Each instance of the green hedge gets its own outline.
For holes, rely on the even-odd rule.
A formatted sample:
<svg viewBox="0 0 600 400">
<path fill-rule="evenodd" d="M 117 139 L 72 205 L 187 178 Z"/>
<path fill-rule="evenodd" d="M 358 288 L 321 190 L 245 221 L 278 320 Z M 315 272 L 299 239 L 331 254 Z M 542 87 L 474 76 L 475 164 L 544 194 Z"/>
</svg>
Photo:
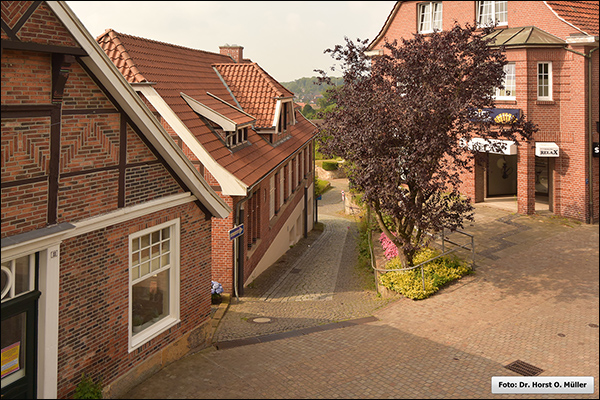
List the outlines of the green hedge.
<svg viewBox="0 0 600 400">
<path fill-rule="evenodd" d="M 315 178 L 315 196 L 317 197 L 321 195 L 325 192 L 330 188 L 330 184 L 328 181 L 322 180 L 316 177 Z"/>
<path fill-rule="evenodd" d="M 323 161 L 322 166 L 323 169 L 327 171 L 334 171 L 338 170 L 338 163 L 334 161 Z"/>
<path fill-rule="evenodd" d="M 423 290 L 423 283 L 420 267 L 407 271 L 395 271 L 384 273 L 380 278 L 381 284 L 387 288 L 395 291 L 411 299 L 415 300 L 424 299 L 436 292 L 443 286 L 448 283 L 459 279 L 463 276 L 472 273 L 471 267 L 463 261 L 455 257 L 441 257 L 433 261 L 424 265 L 425 290 Z M 415 257 L 414 262 L 415 266 L 440 254 L 438 251 L 427 248 L 418 253 Z M 384 265 L 386 269 L 398 269 L 402 268 L 400 260 L 397 256 Z"/>
</svg>

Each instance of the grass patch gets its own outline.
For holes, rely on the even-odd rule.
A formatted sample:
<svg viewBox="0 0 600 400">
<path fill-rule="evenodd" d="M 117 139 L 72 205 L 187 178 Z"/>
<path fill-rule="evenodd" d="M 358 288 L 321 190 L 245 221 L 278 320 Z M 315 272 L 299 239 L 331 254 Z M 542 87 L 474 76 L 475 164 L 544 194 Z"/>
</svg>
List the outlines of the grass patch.
<svg viewBox="0 0 600 400">
<path fill-rule="evenodd" d="M 322 180 L 316 177 L 315 178 L 315 196 L 317 197 L 321 195 L 331 188 L 331 185 L 329 181 Z"/>
<path fill-rule="evenodd" d="M 357 245 L 358 253 L 357 269 L 360 274 L 365 277 L 364 283 L 365 281 L 364 289 L 369 290 L 376 290 L 376 286 L 374 272 L 372 268 L 371 253 L 369 245 L 371 233 L 373 226 L 369 226 L 367 218 L 362 218 L 358 223 L 359 236 Z"/>
<path fill-rule="evenodd" d="M 467 263 L 455 256 L 444 256 L 424 265 L 424 272 L 425 290 L 423 290 L 423 283 L 420 267 L 407 271 L 394 271 L 385 273 L 379 278 L 382 285 L 391 290 L 398 292 L 408 298 L 415 300 L 419 300 L 427 298 L 449 283 L 459 279 L 463 276 L 473 273 L 472 269 Z M 438 250 L 427 248 L 420 252 L 415 256 L 414 263 L 416 265 L 433 258 L 441 254 Z M 385 269 L 398 269 L 402 268 L 399 257 L 395 257 L 386 263 Z"/>
</svg>

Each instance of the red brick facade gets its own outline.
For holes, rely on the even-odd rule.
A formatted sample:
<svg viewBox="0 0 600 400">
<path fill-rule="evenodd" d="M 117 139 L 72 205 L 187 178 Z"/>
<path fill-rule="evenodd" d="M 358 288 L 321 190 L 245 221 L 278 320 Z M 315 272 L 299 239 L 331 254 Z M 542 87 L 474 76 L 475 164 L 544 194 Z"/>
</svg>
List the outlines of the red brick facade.
<svg viewBox="0 0 600 400">
<path fill-rule="evenodd" d="M 559 17 L 551 8 L 553 2 L 529 1 L 507 1 L 508 25 L 500 28 L 535 27 L 565 41 L 564 46 L 553 46 L 529 45 L 506 49 L 507 61 L 515 63 L 516 83 L 516 99 L 509 101 L 496 100 L 496 108 L 518 109 L 540 128 L 533 142 L 518 148 L 517 189 L 518 213 L 531 214 L 535 212 L 535 196 L 536 163 L 540 158 L 535 155 L 535 142 L 555 142 L 560 149 L 560 157 L 548 159 L 549 188 L 548 199 L 550 210 L 556 214 L 586 222 L 597 222 L 599 217 L 599 194 L 598 158 L 594 157 L 590 166 L 591 142 L 598 142 L 597 122 L 599 105 L 598 82 L 598 6 L 587 15 L 585 10 L 580 12 L 581 21 L 586 19 L 591 22 L 585 25 L 587 36 L 573 23 Z M 379 49 L 385 40 L 391 41 L 401 38 L 410 38 L 417 30 L 417 17 L 419 1 L 398 2 L 378 37 L 370 44 L 369 49 Z M 475 22 L 477 1 L 442 1 L 442 29 L 449 29 L 455 20 L 462 24 Z M 474 172 L 463 174 L 463 193 L 478 203 L 487 197 L 486 171 L 476 168 Z M 542 101 L 537 99 L 537 62 L 552 62 L 552 101 Z M 588 105 L 590 88 L 589 61 L 590 57 L 592 68 L 591 81 L 592 105 Z M 574 43 L 581 37 L 592 38 L 588 43 Z M 592 2 L 583 2 L 587 8 L 593 10 Z M 595 31 L 589 31 L 588 26 L 594 27 Z M 590 168 L 593 176 L 590 182 Z"/>
<path fill-rule="evenodd" d="M 61 254 L 51 270 L 39 272 L 45 278 L 39 285 L 40 305 L 54 294 L 45 291 L 52 274 L 57 273 L 58 340 L 53 351 L 42 344 L 53 341 L 49 327 L 43 326 L 44 311 L 40 310 L 38 360 L 48 359 L 54 350 L 57 354 L 56 365 L 49 364 L 48 375 L 29 396 L 44 394 L 61 398 L 71 398 L 83 372 L 96 381 L 102 380 L 107 396 L 118 396 L 135 384 L 145 371 L 154 371 L 192 350 L 207 346 L 209 338 L 211 261 L 211 217 L 204 205 L 207 199 L 190 196 L 190 189 L 173 169 L 175 162 L 167 160 L 149 141 L 146 135 L 81 60 L 87 54 L 47 3 L 2 1 L 2 88 L 1 155 L 2 182 L 1 197 L 3 269 L 12 262 L 5 250 L 20 258 L 20 245 L 49 260 Z M 157 225 L 178 220 L 180 229 L 175 234 L 180 245 L 171 262 L 176 271 L 178 306 L 177 321 L 134 349 L 130 347 L 131 330 L 130 235 Z M 52 245 L 37 244 L 44 231 L 67 226 L 69 230 L 59 231 Z M 57 245 L 51 255 L 45 249 Z M 184 153 L 175 153 L 184 162 Z M 41 260 L 39 269 L 47 268 Z"/>
</svg>

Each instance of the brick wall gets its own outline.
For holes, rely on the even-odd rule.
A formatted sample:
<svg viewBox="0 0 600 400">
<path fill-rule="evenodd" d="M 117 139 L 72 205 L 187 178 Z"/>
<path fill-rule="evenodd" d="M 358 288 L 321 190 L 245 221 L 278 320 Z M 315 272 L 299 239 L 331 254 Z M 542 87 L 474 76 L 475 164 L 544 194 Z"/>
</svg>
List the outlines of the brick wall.
<svg viewBox="0 0 600 400">
<path fill-rule="evenodd" d="M 212 249 L 212 279 L 222 284 L 224 292 L 233 294 L 233 242 L 229 240 L 228 231 L 234 227 L 234 211 L 227 218 L 212 218 L 212 235 L 211 239 Z M 229 196 L 219 195 L 233 210 L 235 210 L 233 199 Z"/>
<path fill-rule="evenodd" d="M 516 101 L 497 101 L 497 108 L 520 108 L 527 118 L 537 124 L 540 129 L 529 146 L 535 146 L 535 141 L 549 141 L 559 144 L 561 156 L 554 161 L 552 198 L 554 213 L 584 221 L 588 218 L 589 192 L 588 179 L 589 164 L 588 121 L 588 69 L 587 59 L 561 48 L 541 48 L 515 49 L 507 48 L 506 53 L 508 61 L 516 63 Z M 508 28 L 533 26 L 563 39 L 580 31 L 559 19 L 542 1 L 508 1 Z M 533 213 L 536 207 L 531 183 L 534 179 L 535 154 L 521 145 L 519 160 L 525 163 L 518 168 L 518 192 L 520 212 Z M 384 38 L 377 42 L 375 48 L 381 47 L 385 39 L 411 38 L 417 27 L 418 2 L 411 1 L 402 3 Z M 460 24 L 473 23 L 476 13 L 475 1 L 448 2 L 443 1 L 443 29 L 450 29 L 456 19 Z M 539 61 L 552 62 L 552 101 L 537 101 L 537 65 Z M 473 173 L 464 172 L 462 189 L 464 194 L 479 201 L 481 196 L 477 190 L 482 183 Z M 593 89 L 592 122 L 598 121 L 598 56 L 597 51 L 593 57 Z M 598 158 L 594 158 L 591 167 L 593 171 L 593 219 L 597 222 L 599 212 Z M 586 54 L 593 47 L 575 46 L 573 49 Z M 593 133 L 594 141 L 598 141 L 598 133 Z"/>
<path fill-rule="evenodd" d="M 207 338 L 202 336 L 210 315 L 211 245 L 211 225 L 195 201 L 65 240 L 61 245 L 58 359 L 58 398 L 70 398 L 84 371 L 108 387 L 155 355 L 165 363 L 168 359 L 163 352 L 177 341 L 185 340 L 185 351 L 204 345 Z M 170 174 L 166 165 L 136 132 L 122 120 L 123 116 L 77 61 L 71 64 L 61 101 L 52 105 L 52 53 L 14 50 L 4 48 L 2 52 L 2 208 L 2 239 L 48 226 L 48 209 L 50 204 L 51 156 L 55 155 L 57 222 L 76 222 L 82 219 L 102 215 L 118 209 L 121 194 L 127 206 L 185 191 Z M 181 218 L 180 279 L 180 322 L 132 352 L 128 352 L 129 269 L 128 234 L 175 219 Z M 77 43 L 45 4 L 41 2 L 17 35 L 23 42 L 78 47 Z M 2 2 L 2 19 L 12 29 L 34 2 Z M 50 149 L 51 136 L 60 139 L 60 149 Z M 3 32 L 2 41 L 11 39 Z M 46 350 L 38 349 L 39 356 Z M 59 106 L 61 113 L 54 112 Z"/>
<path fill-rule="evenodd" d="M 70 398 L 83 370 L 96 380 L 102 379 L 105 387 L 168 345 L 207 321 L 210 315 L 210 259 L 210 221 L 205 221 L 202 213 L 194 203 L 187 204 L 165 210 L 64 241 L 61 247 L 60 304 L 64 305 L 59 312 L 58 398 Z M 180 304 L 181 322 L 132 352 L 128 353 L 129 305 L 129 250 L 128 235 L 181 217 L 180 280 Z"/>
<path fill-rule="evenodd" d="M 261 199 L 259 211 L 260 224 L 259 241 L 251 248 L 244 247 L 245 256 L 244 269 L 244 282 L 248 279 L 267 251 L 275 238 L 287 224 L 293 224 L 297 221 L 288 221 L 293 211 L 299 203 L 303 201 L 304 195 L 304 186 L 309 183 L 314 179 L 314 173 L 311 162 L 309 166 L 311 170 L 307 172 L 306 179 L 299 175 L 299 181 L 294 182 L 292 186 L 292 193 L 280 209 L 278 214 L 274 218 L 270 220 L 269 211 L 269 197 L 270 189 L 268 177 L 262 181 L 257 191 Z M 245 211 L 245 224 L 248 224 L 248 213 Z M 282 249 L 282 254 L 287 250 L 288 249 Z M 291 178 L 295 179 L 293 173 Z M 283 166 L 280 170 L 284 170 Z"/>
<path fill-rule="evenodd" d="M 51 54 L 2 49 L 2 75 L 1 79 L 2 91 L 1 101 L 3 105 L 8 104 L 47 104 L 51 102 L 51 87 L 52 83 L 51 74 Z"/>
</svg>

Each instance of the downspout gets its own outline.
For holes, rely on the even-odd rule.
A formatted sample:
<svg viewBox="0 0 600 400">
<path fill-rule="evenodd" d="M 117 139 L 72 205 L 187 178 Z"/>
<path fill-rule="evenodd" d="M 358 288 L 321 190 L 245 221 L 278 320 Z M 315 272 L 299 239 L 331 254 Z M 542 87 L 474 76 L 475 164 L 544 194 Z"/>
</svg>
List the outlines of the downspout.
<svg viewBox="0 0 600 400">
<path fill-rule="evenodd" d="M 233 244 L 234 263 L 233 274 L 233 281 L 234 295 L 239 303 L 238 278 L 238 267 L 239 269 L 238 256 L 239 240 L 245 236 L 241 235 L 240 237 L 236 238 Z M 248 200 L 248 197 L 246 196 L 236 204 L 234 216 L 234 227 L 239 226 L 240 220 L 240 211 L 242 204 Z"/>
<path fill-rule="evenodd" d="M 316 194 L 316 187 L 317 185 L 316 180 L 317 176 L 316 169 L 316 151 L 315 142 L 313 139 L 312 145 L 313 151 L 312 153 L 313 157 L 312 162 L 313 160 L 313 201 L 314 215 L 313 228 L 318 222 L 318 200 Z"/>
<path fill-rule="evenodd" d="M 593 136 L 592 99 L 593 101 L 592 92 L 593 85 L 592 84 L 592 53 L 600 48 L 600 47 L 596 47 L 590 50 L 588 54 L 582 53 L 565 47 L 564 49 L 587 58 L 588 62 L 588 152 L 588 198 L 589 196 L 588 204 L 588 215 L 585 222 L 589 224 L 593 223 L 593 197 L 594 193 L 593 186 L 593 148 L 592 150 L 593 142 Z"/>
<path fill-rule="evenodd" d="M 593 109 L 592 100 L 593 100 L 592 91 L 593 86 L 592 81 L 593 74 L 592 73 L 593 66 L 592 53 L 600 48 L 600 47 L 596 47 L 588 52 L 588 83 L 589 87 L 588 94 L 588 116 L 589 126 L 588 139 L 589 143 L 588 150 L 588 156 L 589 168 L 588 172 L 589 176 L 589 216 L 588 223 L 592 224 L 594 220 L 593 215 L 593 197 L 594 193 L 593 186 L 593 125 L 592 111 Z"/>
</svg>

